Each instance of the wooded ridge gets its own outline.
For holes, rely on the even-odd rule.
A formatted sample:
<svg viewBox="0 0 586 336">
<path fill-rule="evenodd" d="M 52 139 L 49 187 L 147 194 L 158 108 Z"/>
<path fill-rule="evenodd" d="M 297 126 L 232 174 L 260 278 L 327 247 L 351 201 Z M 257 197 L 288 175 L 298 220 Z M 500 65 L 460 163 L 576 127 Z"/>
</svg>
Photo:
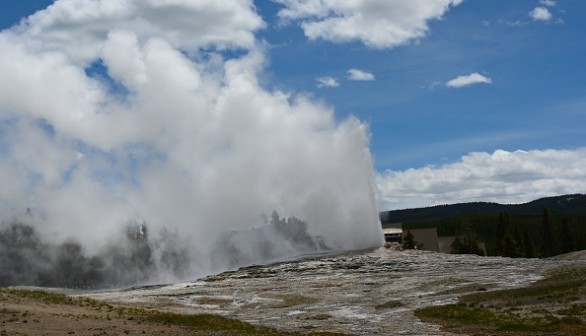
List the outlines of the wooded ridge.
<svg viewBox="0 0 586 336">
<path fill-rule="evenodd" d="M 384 211 L 380 213 L 382 223 L 407 223 L 415 221 L 438 220 L 454 217 L 469 216 L 480 216 L 493 215 L 497 216 L 501 213 L 507 213 L 513 215 L 532 215 L 539 214 L 546 207 L 551 215 L 582 216 L 586 216 L 586 194 L 571 194 L 566 195 L 542 198 L 527 203 L 519 204 L 503 204 L 487 202 L 474 202 L 432 206 L 430 207 Z"/>
<path fill-rule="evenodd" d="M 548 257 L 579 250 L 586 250 L 586 194 L 573 194 L 543 198 L 523 204 L 504 204 L 480 202 L 436 206 L 424 208 L 387 211 L 380 213 L 381 223 L 402 223 L 403 231 L 427 228 L 435 228 L 439 237 L 455 237 L 456 244 L 452 244 L 452 253 L 468 253 L 481 254 L 479 246 L 483 245 L 487 255 L 514 257 Z"/>
</svg>

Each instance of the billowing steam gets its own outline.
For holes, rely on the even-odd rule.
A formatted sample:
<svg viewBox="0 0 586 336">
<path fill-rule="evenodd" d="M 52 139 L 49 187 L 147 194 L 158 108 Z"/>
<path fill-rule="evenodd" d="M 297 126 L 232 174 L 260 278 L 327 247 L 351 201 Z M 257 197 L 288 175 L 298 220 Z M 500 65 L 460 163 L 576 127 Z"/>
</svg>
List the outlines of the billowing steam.
<svg viewBox="0 0 586 336">
<path fill-rule="evenodd" d="M 382 239 L 374 193 L 374 182 L 367 127 L 354 118 L 337 123 L 331 109 L 304 96 L 269 90 L 261 86 L 266 46 L 255 39 L 255 32 L 265 25 L 250 1 L 118 0 L 61 0 L 29 17 L 13 28 L 0 33 L 0 209 L 3 219 L 0 228 L 0 268 L 5 282 L 67 286 L 104 286 L 192 277 L 245 264 L 327 249 L 355 249 L 381 245 Z M 56 273 L 74 270 L 78 273 L 70 279 Z"/>
</svg>

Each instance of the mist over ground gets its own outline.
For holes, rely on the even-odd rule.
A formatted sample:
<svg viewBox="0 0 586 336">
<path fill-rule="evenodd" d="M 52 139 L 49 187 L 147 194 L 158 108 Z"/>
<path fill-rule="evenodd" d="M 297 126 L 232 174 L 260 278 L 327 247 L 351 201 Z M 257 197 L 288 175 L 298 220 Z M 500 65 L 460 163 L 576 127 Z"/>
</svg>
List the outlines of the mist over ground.
<svg viewBox="0 0 586 336">
<path fill-rule="evenodd" d="M 19 25 L 0 33 L 0 162 L 1 266 L 6 285 L 19 283 L 67 286 L 114 285 L 185 279 L 252 263 L 326 249 L 358 249 L 381 245 L 383 239 L 378 217 L 368 126 L 354 118 L 337 121 L 331 108 L 304 95 L 265 88 L 266 45 L 254 36 L 265 24 L 250 1 L 238 1 L 227 4 L 213 1 L 59 0 L 46 9 L 23 20 Z M 73 268 L 88 278 L 83 284 L 54 276 L 55 271 Z"/>
</svg>

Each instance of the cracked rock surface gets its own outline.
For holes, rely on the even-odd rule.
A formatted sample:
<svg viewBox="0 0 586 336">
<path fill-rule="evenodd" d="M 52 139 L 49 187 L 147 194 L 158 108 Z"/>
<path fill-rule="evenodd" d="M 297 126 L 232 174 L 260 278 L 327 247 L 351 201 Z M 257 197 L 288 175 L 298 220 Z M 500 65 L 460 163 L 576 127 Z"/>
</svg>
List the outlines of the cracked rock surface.
<svg viewBox="0 0 586 336">
<path fill-rule="evenodd" d="M 454 335 L 440 330 L 438 326 L 422 322 L 412 314 L 415 309 L 426 306 L 453 303 L 462 295 L 478 291 L 484 291 L 525 286 L 541 278 L 545 271 L 574 261 L 547 259 L 517 259 L 444 254 L 424 251 L 397 251 L 381 248 L 373 250 L 318 257 L 295 261 L 248 267 L 203 278 L 193 282 L 120 291 L 88 294 L 96 298 L 109 301 L 137 304 L 141 306 L 184 313 L 208 313 L 217 314 L 283 330 L 300 331 L 324 331 L 358 335 Z"/>
</svg>

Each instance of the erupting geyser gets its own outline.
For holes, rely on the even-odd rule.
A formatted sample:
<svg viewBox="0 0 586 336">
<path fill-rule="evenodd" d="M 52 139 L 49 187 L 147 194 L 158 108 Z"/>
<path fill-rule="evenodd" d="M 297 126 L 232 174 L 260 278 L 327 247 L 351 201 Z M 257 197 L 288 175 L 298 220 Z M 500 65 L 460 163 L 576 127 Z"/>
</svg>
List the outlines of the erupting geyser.
<svg viewBox="0 0 586 336">
<path fill-rule="evenodd" d="M 234 1 L 229 6 L 217 1 L 153 0 L 59 0 L 46 9 L 27 18 L 11 29 L 0 32 L 0 74 L 0 211 L 3 217 L 0 229 L 0 272 L 5 284 L 40 284 L 66 286 L 104 286 L 192 277 L 244 264 L 324 249 L 357 249 L 381 245 L 383 239 L 379 223 L 367 126 L 353 118 L 337 123 L 331 109 L 306 97 L 268 89 L 259 82 L 265 62 L 265 45 L 253 35 L 265 25 L 250 1 Z M 79 276 L 67 279 L 66 273 L 76 272 Z"/>
</svg>

